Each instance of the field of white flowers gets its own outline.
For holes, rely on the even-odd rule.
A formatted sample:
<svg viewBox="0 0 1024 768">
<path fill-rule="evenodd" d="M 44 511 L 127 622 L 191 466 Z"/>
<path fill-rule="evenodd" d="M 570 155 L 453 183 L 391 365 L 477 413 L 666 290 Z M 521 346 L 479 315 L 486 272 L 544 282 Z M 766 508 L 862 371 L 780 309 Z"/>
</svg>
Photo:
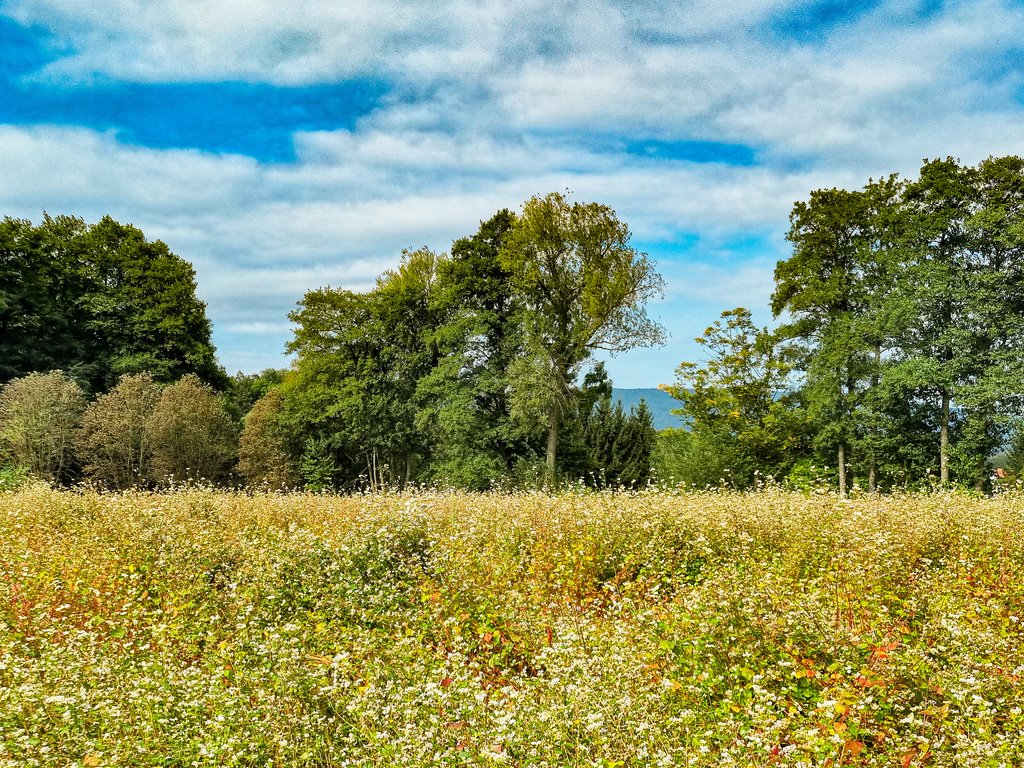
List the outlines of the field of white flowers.
<svg viewBox="0 0 1024 768">
<path fill-rule="evenodd" d="M 113 495 L 32 487 L 0 496 L 0 766 L 347 766 L 507 765 L 512 766 L 1016 766 L 1024 764 L 1024 498 L 1010 494 L 987 500 L 949 493 L 840 501 L 827 495 L 657 492 L 493 495 L 426 493 L 345 497 L 188 491 Z"/>
</svg>

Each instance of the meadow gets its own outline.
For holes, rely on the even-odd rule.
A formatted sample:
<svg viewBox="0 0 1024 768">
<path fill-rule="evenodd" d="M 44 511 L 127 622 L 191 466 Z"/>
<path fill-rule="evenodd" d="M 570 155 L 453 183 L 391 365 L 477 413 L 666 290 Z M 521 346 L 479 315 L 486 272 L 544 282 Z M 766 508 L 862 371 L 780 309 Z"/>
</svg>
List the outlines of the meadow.
<svg viewBox="0 0 1024 768">
<path fill-rule="evenodd" d="M 840 499 L 830 494 L 646 491 L 634 493 L 480 494 L 425 492 L 352 496 L 240 493 L 199 489 L 115 494 L 31 487 L 0 495 L 0 766 L 426 766 L 431 765 L 625 766 L 1014 766 L 1024 764 L 1024 541 L 1024 496 L 981 498 L 955 493 Z"/>
</svg>

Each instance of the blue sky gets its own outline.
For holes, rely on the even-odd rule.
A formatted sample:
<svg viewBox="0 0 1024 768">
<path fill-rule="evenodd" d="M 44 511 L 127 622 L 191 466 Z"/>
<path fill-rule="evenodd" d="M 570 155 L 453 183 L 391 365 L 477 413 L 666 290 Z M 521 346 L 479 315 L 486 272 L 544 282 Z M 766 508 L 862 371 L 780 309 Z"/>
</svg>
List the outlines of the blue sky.
<svg viewBox="0 0 1024 768">
<path fill-rule="evenodd" d="M 517 208 L 532 195 L 570 188 L 576 199 L 610 204 L 633 231 L 635 245 L 655 258 L 666 281 L 666 297 L 649 308 L 672 334 L 667 346 L 618 355 L 607 365 L 617 385 L 639 387 L 671 382 L 677 363 L 701 357 L 693 340 L 722 310 L 745 305 L 766 325 L 774 262 L 788 254 L 784 237 L 792 204 L 818 187 L 855 187 L 891 171 L 913 176 L 923 158 L 953 155 L 967 162 L 1024 151 L 1024 6 L 1015 2 L 699 0 L 677 3 L 597 0 L 519 0 L 512 2 L 381 0 L 263 2 L 259 0 L 0 0 L 0 214 L 39 220 L 44 211 L 132 222 L 194 264 L 221 359 L 230 372 L 283 366 L 289 313 L 306 290 L 325 285 L 363 290 L 408 247 L 446 248 L 502 207 Z"/>
</svg>

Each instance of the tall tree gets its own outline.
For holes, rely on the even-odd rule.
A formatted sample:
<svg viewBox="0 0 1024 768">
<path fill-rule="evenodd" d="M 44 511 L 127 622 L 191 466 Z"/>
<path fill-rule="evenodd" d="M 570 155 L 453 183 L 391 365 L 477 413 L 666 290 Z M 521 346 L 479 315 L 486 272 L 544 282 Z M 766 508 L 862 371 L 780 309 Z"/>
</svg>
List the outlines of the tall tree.
<svg viewBox="0 0 1024 768">
<path fill-rule="evenodd" d="M 872 490 L 878 481 L 879 403 L 883 397 L 881 386 L 885 350 L 892 345 L 895 312 L 889 289 L 893 280 L 902 183 L 895 176 L 869 182 L 862 190 L 820 189 L 813 192 L 808 201 L 795 204 L 787 237 L 794 246 L 793 256 L 776 264 L 772 309 L 776 316 L 788 311 L 794 320 L 782 332 L 808 344 L 806 392 L 809 410 L 817 423 L 817 442 L 833 447 L 841 496 L 846 494 L 849 467 L 856 465 L 850 451 L 857 445 L 864 452 L 869 486 Z"/>
<path fill-rule="evenodd" d="M 648 257 L 632 248 L 628 228 L 609 207 L 595 203 L 572 203 L 558 192 L 527 201 L 501 251 L 501 261 L 523 303 L 519 314 L 526 352 L 512 367 L 513 410 L 522 417 L 539 420 L 547 431 L 546 464 L 549 481 L 556 477 L 559 434 L 563 418 L 571 404 L 574 382 L 582 364 L 597 350 L 616 352 L 661 342 L 664 330 L 647 316 L 644 304 L 661 291 L 662 281 Z"/>
<path fill-rule="evenodd" d="M 969 358 L 973 369 L 960 385 L 958 406 L 964 413 L 957 463 L 961 479 L 981 488 L 988 479 L 988 459 L 1007 443 L 1013 418 L 1020 417 L 1024 395 L 1024 224 L 1024 159 L 1017 157 L 988 158 L 979 164 L 974 174 L 975 198 L 974 210 L 965 223 L 970 244 L 969 256 L 961 277 L 967 284 L 965 321 L 970 332 Z"/>
<path fill-rule="evenodd" d="M 850 447 L 858 437 L 858 413 L 865 381 L 871 376 L 871 348 L 861 325 L 868 303 L 863 257 L 872 238 L 869 202 L 865 193 L 834 189 L 813 191 L 809 201 L 796 203 L 790 216 L 791 226 L 787 236 L 794 246 L 793 255 L 776 266 L 772 310 L 776 316 L 788 311 L 795 318 L 786 331 L 792 336 L 804 339 L 813 349 L 809 357 L 807 390 L 810 409 L 818 424 L 818 439 L 835 447 L 839 495 L 846 496 Z"/>
<path fill-rule="evenodd" d="M 227 376 L 217 363 L 211 339 L 211 328 L 203 302 L 197 299 L 194 270 L 190 264 L 171 252 L 162 241 L 148 241 L 140 230 L 105 217 L 88 232 L 89 268 L 96 289 L 88 298 L 86 307 L 90 325 L 108 356 L 108 387 L 119 375 L 150 372 L 157 381 L 169 383 L 188 373 L 194 373 L 203 381 L 222 389 L 227 386 Z"/>
<path fill-rule="evenodd" d="M 519 301 L 508 273 L 499 258 L 500 250 L 516 219 L 506 208 L 480 224 L 477 234 L 453 242 L 450 258 L 439 265 L 436 290 L 431 294 L 437 325 L 432 340 L 438 352 L 437 364 L 417 385 L 418 410 L 417 423 L 430 441 L 433 460 L 432 477 L 468 487 L 485 488 L 509 476 L 518 462 L 536 454 L 531 434 L 518 430 L 510 415 L 508 368 L 520 350 L 520 336 L 516 318 Z"/>
<path fill-rule="evenodd" d="M 436 361 L 436 351 L 429 341 L 434 327 L 430 299 L 441 257 L 425 249 L 404 253 L 399 269 L 386 272 L 368 295 L 328 288 L 308 292 L 290 317 L 296 325 L 295 336 L 288 348 L 299 355 L 293 373 L 282 386 L 285 421 L 294 433 L 326 455 L 344 476 L 337 479 L 347 484 L 359 483 L 360 475 L 373 489 L 386 482 L 405 482 L 413 478 L 426 451 L 425 442 L 416 426 L 416 385 Z"/>
<path fill-rule="evenodd" d="M 216 360 L 204 304 L 196 298 L 195 276 L 190 264 L 172 253 L 162 241 L 148 241 L 139 229 L 119 224 L 109 217 L 90 227 L 77 217 L 45 217 L 40 226 L 9 218 L 0 223 L 0 382 L 31 372 L 60 368 L 87 384 L 92 392 L 108 390 L 121 374 L 150 371 L 161 381 L 170 382 L 191 371 L 213 386 L 224 387 L 227 379 Z"/>
<path fill-rule="evenodd" d="M 87 229 L 83 220 L 67 217 L 46 217 L 37 228 L 27 220 L 5 219 L 0 224 L 0 382 L 30 373 L 61 369 L 83 381 L 92 382 L 103 367 L 95 342 L 88 330 L 88 316 L 82 307 L 86 297 L 95 290 L 86 272 L 87 257 L 83 242 Z"/>
</svg>

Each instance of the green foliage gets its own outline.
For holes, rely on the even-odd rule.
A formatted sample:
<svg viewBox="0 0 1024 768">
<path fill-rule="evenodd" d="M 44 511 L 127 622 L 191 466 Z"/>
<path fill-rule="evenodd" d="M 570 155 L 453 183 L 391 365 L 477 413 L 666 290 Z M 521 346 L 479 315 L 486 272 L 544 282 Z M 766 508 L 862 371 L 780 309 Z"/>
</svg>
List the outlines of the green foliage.
<svg viewBox="0 0 1024 768">
<path fill-rule="evenodd" d="M 450 258 L 439 263 L 436 287 L 430 297 L 437 324 L 430 338 L 439 353 L 436 365 L 418 381 L 416 423 L 429 443 L 430 463 L 426 477 L 434 482 L 484 490 L 498 483 L 507 483 L 518 463 L 531 460 L 538 450 L 535 429 L 514 418 L 510 392 L 518 363 L 525 351 L 518 317 L 522 299 L 512 284 L 512 276 L 500 261 L 500 251 L 515 222 L 515 215 L 504 209 L 482 223 L 476 235 L 454 241 Z"/>
<path fill-rule="evenodd" d="M 280 387 L 288 373 L 288 369 L 273 369 L 269 368 L 255 374 L 247 374 L 239 372 L 230 377 L 227 388 L 224 393 L 226 400 L 226 407 L 233 420 L 239 425 L 257 402 L 275 388 Z"/>
<path fill-rule="evenodd" d="M 827 467 L 819 466 L 810 457 L 796 461 L 785 478 L 784 486 L 789 489 L 806 492 L 822 492 L 830 490 L 832 486 L 831 479 L 831 472 Z"/>
<path fill-rule="evenodd" d="M 171 252 L 162 241 L 148 241 L 140 230 L 106 217 L 87 231 L 84 246 L 88 259 L 86 269 L 97 288 L 83 299 L 90 329 L 102 340 L 106 357 L 104 388 L 111 386 L 123 374 L 150 373 L 157 382 L 170 383 L 189 373 L 195 374 L 204 382 L 224 389 L 228 378 L 217 362 L 210 337 L 211 329 L 203 303 L 197 299 L 194 271 L 191 265 Z"/>
<path fill-rule="evenodd" d="M 969 168 L 952 159 L 925 161 L 917 178 L 903 182 L 893 177 L 870 182 L 861 191 L 819 190 L 793 208 L 789 235 L 794 255 L 777 265 L 773 312 L 789 312 L 791 321 L 780 331 L 803 344 L 800 368 L 806 377 L 800 393 L 812 421 L 818 462 L 844 467 L 838 474 L 840 490 L 847 488 L 848 475 L 867 479 L 868 489 L 922 483 L 933 475 L 940 484 L 959 483 L 981 489 L 987 484 L 989 458 L 1005 444 L 1011 422 L 1021 414 L 1024 383 L 1024 276 L 1018 266 L 1024 253 L 1024 234 L 1019 223 L 1024 204 L 1024 159 L 1002 156 Z"/>
<path fill-rule="evenodd" d="M 454 242 L 450 258 L 424 249 L 404 252 L 399 268 L 383 273 L 373 290 L 364 294 L 326 288 L 308 292 L 291 317 L 297 328 L 289 350 L 299 355 L 292 374 L 283 382 L 281 423 L 291 445 L 317 445 L 317 456 L 330 458 L 333 479 L 345 487 L 378 487 L 417 481 L 483 489 L 516 482 L 531 473 L 547 432 L 550 470 L 563 421 L 575 413 L 588 420 L 596 397 L 581 409 L 576 378 L 594 349 L 614 351 L 657 340 L 662 331 L 644 315 L 642 303 L 661 287 L 648 259 L 628 245 L 629 231 L 606 206 L 569 203 L 558 194 L 527 202 L 522 218 L 504 210 L 482 223 L 477 234 Z M 583 476 L 603 471 L 611 483 L 640 484 L 647 478 L 652 443 L 649 416 L 642 408 L 630 421 L 612 454 L 587 453 L 582 426 L 566 425 L 572 444 L 565 469 L 568 475 Z M 542 299 L 551 291 L 558 295 L 555 302 Z"/>
<path fill-rule="evenodd" d="M 548 433 L 546 460 L 550 481 L 555 478 L 559 428 L 573 404 L 573 382 L 594 350 L 616 352 L 663 341 L 663 329 L 646 315 L 644 302 L 660 293 L 663 284 L 650 259 L 630 246 L 630 232 L 609 207 L 595 203 L 572 203 L 558 192 L 528 200 L 501 249 L 500 259 L 522 301 L 520 314 L 526 354 L 517 359 L 511 379 L 514 412 L 527 425 L 540 419 Z"/>
<path fill-rule="evenodd" d="M 46 373 L 35 373 L 10 381 L 0 389 L 0 455 L 8 459 L 14 466 L 40 479 L 52 482 L 59 482 L 69 479 L 73 471 L 74 440 L 86 406 L 84 394 L 80 386 L 59 370 Z"/>
<path fill-rule="evenodd" d="M 437 362 L 437 352 L 429 337 L 435 324 L 430 300 L 437 268 L 442 258 L 425 249 L 405 253 L 399 270 L 384 273 L 373 292 L 362 294 L 328 288 L 308 292 L 300 303 L 300 309 L 290 315 L 297 328 L 288 349 L 299 354 L 292 374 L 281 387 L 284 398 L 283 420 L 289 433 L 301 444 L 310 439 L 328 453 L 342 483 L 351 486 L 365 482 L 372 486 L 411 481 L 426 450 L 426 440 L 416 424 L 416 386 Z"/>
<path fill-rule="evenodd" d="M 306 440 L 300 460 L 298 472 L 306 489 L 315 492 L 331 490 L 335 487 L 338 470 L 329 446 L 326 441 L 310 438 Z"/>
<path fill-rule="evenodd" d="M 749 310 L 738 308 L 726 312 L 696 340 L 710 354 L 704 365 L 685 361 L 678 367 L 676 384 L 662 387 L 683 403 L 678 412 L 684 419 L 693 437 L 679 445 L 670 476 L 699 487 L 724 482 L 740 487 L 750 487 L 758 476 L 781 479 L 807 447 L 806 417 L 792 389 L 790 376 L 794 366 L 789 350 L 781 343 L 779 336 L 752 324 Z"/>
<path fill-rule="evenodd" d="M 235 427 L 227 413 L 222 398 L 195 376 L 190 374 L 163 389 L 146 422 L 146 441 L 151 447 L 151 460 L 149 464 L 149 479 L 158 484 L 174 481 L 196 480 L 217 481 L 223 480 L 234 459 L 237 448 Z"/>
<path fill-rule="evenodd" d="M 31 476 L 29 472 L 26 468 L 10 464 L 5 464 L 0 467 L 0 492 L 7 491 L 13 491 L 29 483 Z"/>
<path fill-rule="evenodd" d="M 172 253 L 162 241 L 148 241 L 140 230 L 107 217 L 91 227 L 79 218 L 46 216 L 41 224 L 7 218 L 0 225 L 0 382 L 32 372 L 61 369 L 85 383 L 91 392 L 107 391 L 122 374 L 149 372 L 160 382 L 170 382 L 189 372 L 218 387 L 226 385 L 226 376 L 216 361 L 204 304 L 196 299 L 194 272 L 190 264 Z"/>
<path fill-rule="evenodd" d="M 581 438 L 585 461 L 584 483 L 600 488 L 636 488 L 644 486 L 651 475 L 656 433 L 652 424 L 650 411 L 643 400 L 628 413 L 624 412 L 621 402 L 612 403 L 610 391 L 591 406 L 584 401 L 581 405 L 581 412 L 586 413 Z"/>
</svg>

